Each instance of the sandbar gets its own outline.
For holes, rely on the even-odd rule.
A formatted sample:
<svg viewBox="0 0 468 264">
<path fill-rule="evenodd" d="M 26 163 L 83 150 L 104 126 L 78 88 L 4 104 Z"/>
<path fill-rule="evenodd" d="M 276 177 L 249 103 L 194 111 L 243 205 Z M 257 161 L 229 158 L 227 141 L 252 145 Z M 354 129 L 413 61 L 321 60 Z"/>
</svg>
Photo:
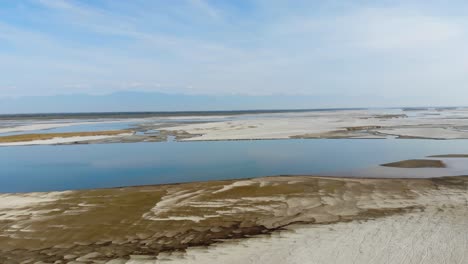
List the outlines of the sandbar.
<svg viewBox="0 0 468 264">
<path fill-rule="evenodd" d="M 115 137 L 119 137 L 133 134 L 133 132 L 129 130 L 114 130 L 110 131 L 100 131 L 80 132 L 58 133 L 34 134 L 26 134 L 6 136 L 0 137 L 0 146 L 10 146 L 33 145 L 46 145 L 61 144 L 70 143 L 93 140 L 99 140 L 111 138 Z"/>
<path fill-rule="evenodd" d="M 422 159 L 411 159 L 413 160 L 408 160 L 390 163 L 382 164 L 381 166 L 387 167 L 402 168 L 445 168 L 446 166 L 444 162 L 440 160 Z"/>
<path fill-rule="evenodd" d="M 287 259 L 294 263 L 301 263 L 301 256 L 319 260 L 341 260 L 345 259 L 368 260 L 359 263 L 370 263 L 390 257 L 384 246 L 396 250 L 403 234 L 389 236 L 392 232 L 415 228 L 421 223 L 427 223 L 415 230 L 414 243 L 404 240 L 407 244 L 422 243 L 412 250 L 412 258 L 405 258 L 405 253 L 392 255 L 397 263 L 412 263 L 411 260 L 429 257 L 425 263 L 436 263 L 440 259 L 463 260 L 467 239 L 468 227 L 465 220 L 468 216 L 468 177 L 447 177 L 427 179 L 373 179 L 300 176 L 279 176 L 250 179 L 120 188 L 47 193 L 11 194 L 0 195 L 0 263 L 19 263 L 32 260 L 54 263 L 67 261 L 125 263 L 164 263 L 168 258 L 176 263 L 195 263 L 189 259 L 201 260 L 207 257 L 205 253 L 200 254 L 189 250 L 194 247 L 207 247 L 211 261 L 202 263 L 237 263 L 238 259 L 250 263 L 247 258 L 253 254 L 253 259 L 268 260 L 266 254 L 279 254 L 275 264 Z M 283 251 L 271 252 L 280 242 L 260 243 L 255 251 L 238 251 L 247 253 L 231 259 L 216 248 L 225 242 L 240 239 L 250 246 L 250 237 L 265 236 L 270 239 L 287 230 L 292 230 L 301 235 L 297 238 L 286 238 Z M 370 239 L 361 245 L 376 244 L 376 251 L 360 251 L 347 244 L 364 239 Z M 442 223 L 448 218 L 453 219 L 428 234 L 425 230 L 432 228 L 430 217 L 435 216 L 439 218 L 435 223 Z M 428 251 L 431 246 L 446 247 L 446 245 L 460 245 L 450 250 Z M 302 232 L 297 226 L 305 224 L 311 230 Z M 344 248 L 330 255 L 333 248 Z M 288 251 L 299 255 L 280 255 Z M 342 241 L 332 238 L 350 236 Z M 416 221 L 401 221 L 397 219 L 412 219 Z M 309 245 L 304 242 L 314 236 Z M 337 230 L 348 230 L 344 234 Z M 322 249 L 314 247 L 319 243 Z M 16 200 L 25 202 L 9 203 Z M 315 234 L 315 228 L 321 230 Z"/>
</svg>

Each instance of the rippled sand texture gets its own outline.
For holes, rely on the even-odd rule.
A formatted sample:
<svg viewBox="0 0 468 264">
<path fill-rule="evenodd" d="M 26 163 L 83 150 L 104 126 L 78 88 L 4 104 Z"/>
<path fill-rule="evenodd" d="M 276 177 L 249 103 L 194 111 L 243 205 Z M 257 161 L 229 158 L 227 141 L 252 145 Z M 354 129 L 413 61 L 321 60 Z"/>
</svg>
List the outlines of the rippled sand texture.
<svg viewBox="0 0 468 264">
<path fill-rule="evenodd" d="M 419 263 L 450 264 L 459 264 L 468 263 L 468 222 L 468 209 L 461 207 L 446 207 L 438 209 L 430 207 L 422 211 L 364 221 L 343 222 L 327 225 L 292 226 L 286 231 L 278 232 L 270 236 L 264 236 L 248 239 L 231 241 L 206 248 L 199 247 L 190 249 L 186 254 L 171 254 L 156 262 L 162 264 L 221 264 L 257 264 L 261 263 L 278 264 L 303 264 L 307 263 L 322 264 L 395 264 Z M 126 263 L 141 264 L 156 263 L 149 260 L 139 260 L 135 259 Z"/>
<path fill-rule="evenodd" d="M 18 263 L 30 260 L 52 263 L 61 263 L 74 260 L 86 263 L 104 263 L 112 259 L 116 263 L 138 263 L 147 259 L 163 261 L 168 252 L 180 251 L 193 246 L 206 246 L 222 240 L 269 233 L 287 228 L 294 224 L 307 224 L 307 233 L 298 229 L 293 233 L 288 233 L 284 251 L 289 247 L 314 255 L 317 260 L 326 258 L 333 251 L 333 258 L 337 260 L 350 256 L 357 260 L 370 258 L 378 260 L 389 254 L 381 248 L 371 251 L 364 240 L 369 239 L 381 246 L 386 245 L 393 250 L 399 246 L 397 238 L 404 235 L 403 230 L 413 230 L 420 235 L 412 236 L 409 232 L 407 239 L 413 238 L 410 244 L 421 247 L 419 251 L 406 251 L 414 255 L 410 259 L 420 259 L 435 252 L 449 264 L 448 259 L 462 259 L 460 248 L 466 248 L 467 240 L 460 232 L 468 233 L 467 221 L 468 217 L 468 177 L 453 177 L 429 179 L 354 179 L 295 176 L 291 177 L 269 177 L 246 180 L 197 183 L 49 193 L 11 194 L 0 195 L 0 263 Z M 331 238 L 344 236 L 337 230 L 349 232 L 348 243 L 362 244 L 364 248 L 349 247 Z M 317 250 L 304 242 L 310 235 L 322 244 Z M 280 247 L 275 237 L 257 252 L 269 252 L 268 247 Z M 445 218 L 452 219 L 429 234 L 425 233 L 433 223 L 443 223 Z M 429 247 L 432 241 L 440 240 L 437 251 Z M 295 246 L 288 245 L 295 236 L 301 236 Z M 439 250 L 447 245 L 460 245 L 452 250 Z M 185 258 L 168 256 L 178 261 L 189 261 Z M 292 256 L 292 263 L 303 263 Z M 402 259 L 396 263 L 413 263 Z M 216 247 L 214 253 L 210 258 L 217 258 Z M 432 235 L 437 236 L 431 240 L 424 239 Z M 371 220 L 365 224 L 358 224 L 364 220 Z M 246 239 L 244 243 L 256 243 Z M 369 251 L 376 256 L 371 258 Z"/>
</svg>

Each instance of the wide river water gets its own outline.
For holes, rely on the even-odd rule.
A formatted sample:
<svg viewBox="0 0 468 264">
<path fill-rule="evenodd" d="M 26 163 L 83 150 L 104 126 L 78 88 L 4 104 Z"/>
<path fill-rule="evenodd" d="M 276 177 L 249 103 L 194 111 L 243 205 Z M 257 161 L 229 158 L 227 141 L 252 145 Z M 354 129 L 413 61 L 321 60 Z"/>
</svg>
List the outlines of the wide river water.
<svg viewBox="0 0 468 264">
<path fill-rule="evenodd" d="M 21 192 L 65 190 L 187 182 L 256 177 L 274 175 L 331 175 L 335 172 L 360 169 L 384 163 L 415 158 L 422 158 L 428 155 L 460 153 L 468 153 L 468 140 L 427 140 L 365 139 L 297 139 L 292 140 L 226 141 L 196 142 L 173 142 L 45 146 L 32 146 L 0 147 L 0 192 Z"/>
</svg>

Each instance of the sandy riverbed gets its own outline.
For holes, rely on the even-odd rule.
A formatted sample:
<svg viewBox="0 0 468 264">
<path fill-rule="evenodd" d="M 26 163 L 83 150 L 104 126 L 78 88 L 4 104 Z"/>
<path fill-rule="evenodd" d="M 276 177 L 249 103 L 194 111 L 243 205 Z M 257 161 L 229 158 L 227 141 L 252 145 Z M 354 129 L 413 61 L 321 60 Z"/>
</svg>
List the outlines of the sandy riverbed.
<svg viewBox="0 0 468 264">
<path fill-rule="evenodd" d="M 302 264 L 306 263 L 323 264 L 335 263 L 340 264 L 382 264 L 439 263 L 456 264 L 468 263 L 468 258 L 466 254 L 468 242 L 468 209 L 462 203 L 459 207 L 433 208 L 427 208 L 423 211 L 391 216 L 365 221 L 344 222 L 327 225 L 305 226 L 294 226 L 270 236 L 231 241 L 209 247 L 203 247 L 193 248 L 182 254 L 170 254 L 164 259 L 153 261 L 135 259 L 125 263 L 140 264 L 158 263 L 163 264 L 216 264 L 220 263 L 229 264 L 256 264 L 260 263 L 279 264 Z"/>
<path fill-rule="evenodd" d="M 83 125 L 94 124 L 109 123 L 107 122 L 87 122 L 75 121 L 69 120 L 71 121 L 63 122 L 55 122 L 41 123 L 25 124 L 16 126 L 0 128 L 0 133 L 22 132 L 34 131 L 39 130 L 46 130 L 55 128 L 59 128 L 72 126 L 77 125 Z"/>
<path fill-rule="evenodd" d="M 4 142 L 0 143 L 0 147 L 3 146 L 18 146 L 41 145 L 46 145 L 67 144 L 81 142 L 89 141 L 102 140 L 107 140 L 127 136 L 131 136 L 133 133 L 120 133 L 122 134 L 110 135 L 106 135 L 86 136 L 82 136 L 60 137 L 55 137 L 50 139 L 32 140 L 28 141 L 8 142 Z"/>
<path fill-rule="evenodd" d="M 432 110 L 423 110 L 407 113 L 403 111 L 398 114 L 393 114 L 395 110 L 391 110 L 352 110 L 294 113 L 287 113 L 270 117 L 263 115 L 259 115 L 255 118 L 240 118 L 236 120 L 183 125 L 167 128 L 167 130 L 178 131 L 183 131 L 194 135 L 183 139 L 188 141 L 201 140 L 231 140 L 264 139 L 313 138 L 387 138 L 391 137 L 404 138 L 451 139 L 468 139 L 468 109 Z"/>
<path fill-rule="evenodd" d="M 161 135 L 172 135 L 180 141 L 227 140 L 278 139 L 303 138 L 346 138 L 373 139 L 398 138 L 413 139 L 417 138 L 434 139 L 468 139 L 468 108 L 461 109 L 429 109 L 413 111 L 406 111 L 395 109 L 365 110 L 354 110 L 295 112 L 287 112 L 271 114 L 251 114 L 227 116 L 216 116 L 208 118 L 204 115 L 199 116 L 153 117 L 134 119 L 136 135 L 113 138 L 83 138 L 76 140 L 85 143 L 104 143 L 127 142 L 158 141 L 164 140 L 165 136 L 146 135 L 146 131 L 159 131 Z M 41 120 L 42 123 L 36 123 L 18 126 L 0 128 L 0 133 L 36 131 L 67 126 L 113 122 L 128 122 L 128 119 L 110 121 L 84 122 L 77 120 L 69 120 L 53 121 Z M 36 142 L 43 144 L 68 144 L 68 141 Z"/>
<path fill-rule="evenodd" d="M 169 258 L 175 263 L 233 263 L 269 260 L 277 254 L 278 258 L 275 263 L 301 263 L 303 257 L 326 261 L 349 259 L 357 261 L 395 259 L 399 263 L 408 263 L 412 260 L 435 256 L 434 260 L 465 259 L 459 247 L 466 248 L 466 236 L 460 235 L 468 233 L 466 218 L 468 213 L 468 177 L 453 177 L 426 179 L 362 179 L 291 176 L 153 186 L 48 193 L 10 194 L 0 194 L 0 263 L 18 263 L 30 260 L 52 263 L 62 263 L 73 260 L 86 263 L 126 263 L 160 263 Z M 402 245 L 419 243 L 415 250 L 397 253 L 398 239 L 404 238 L 404 230 L 413 229 L 416 233 L 412 240 L 405 239 Z M 258 239 L 218 244 L 222 240 L 231 240 L 256 235 L 262 235 Z M 355 245 L 345 248 L 350 243 L 360 243 L 363 247 L 375 244 L 377 250 L 361 249 Z M 432 251 L 431 246 L 446 247 L 448 245 L 460 245 L 450 250 Z M 216 244 L 204 249 L 189 249 L 195 246 L 206 246 Z M 303 229 L 296 229 L 299 223 L 309 225 Z M 427 233 L 435 225 L 442 229 Z M 188 253 L 171 254 L 188 248 Z M 285 232 L 276 233 L 285 228 L 296 233 Z M 381 249 L 388 245 L 394 252 Z M 271 253 L 284 243 L 283 249 Z M 443 225 L 444 217 L 452 219 Z M 231 250 L 240 254 L 222 253 Z M 279 240 L 278 236 L 285 236 L 285 240 Z M 340 251 L 332 250 L 343 247 Z"/>
</svg>

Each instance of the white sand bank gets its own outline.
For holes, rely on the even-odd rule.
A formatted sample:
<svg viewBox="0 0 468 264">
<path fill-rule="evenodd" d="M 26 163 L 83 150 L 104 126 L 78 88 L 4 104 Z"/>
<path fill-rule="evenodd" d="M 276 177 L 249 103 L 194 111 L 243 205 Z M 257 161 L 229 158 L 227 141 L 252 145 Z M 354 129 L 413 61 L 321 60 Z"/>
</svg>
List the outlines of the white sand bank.
<svg viewBox="0 0 468 264">
<path fill-rule="evenodd" d="M 378 111 L 368 110 L 327 111 L 319 112 L 283 113 L 272 116 L 258 115 L 257 118 L 239 116 L 238 120 L 181 125 L 164 129 L 175 131 L 184 131 L 197 136 L 183 140 L 191 141 L 198 140 L 232 140 L 255 139 L 286 139 L 291 137 L 318 138 L 338 137 L 345 138 L 366 138 L 409 137 L 439 139 L 468 139 L 468 109 L 458 109 L 456 110 L 445 110 L 435 111 L 425 110 L 408 112 L 400 111 L 395 116 L 395 110 L 382 110 Z"/>
<path fill-rule="evenodd" d="M 113 135 L 108 135 L 90 136 L 86 136 L 64 137 L 66 138 L 60 137 L 50 139 L 40 140 L 26 141 L 16 142 L 0 143 L 0 147 L 3 146 L 16 146 L 39 145 L 46 145 L 63 144 L 77 142 L 92 140 L 98 140 L 119 137 L 133 135 L 130 133 L 121 133 L 123 134 Z"/>
<path fill-rule="evenodd" d="M 18 126 L 12 127 L 0 128 L 0 133 L 22 132 L 23 132 L 39 130 L 45 130 L 49 129 L 65 127 L 69 126 L 80 125 L 90 124 L 94 124 L 96 123 L 84 122 L 69 122 L 65 123 L 44 123 L 25 125 Z"/>
<path fill-rule="evenodd" d="M 78 120 L 74 120 L 68 119 L 63 121 L 57 122 L 53 122 L 50 120 L 45 123 L 33 123 L 25 125 L 19 125 L 7 127 L 0 127 L 0 133 L 24 132 L 40 130 L 45 130 L 72 126 L 83 125 L 109 124 L 113 123 L 132 122 L 140 122 L 145 123 L 149 119 L 138 118 L 140 119 L 133 119 L 111 120 L 88 121 Z"/>
<path fill-rule="evenodd" d="M 147 264 L 151 263 L 166 264 L 221 264 L 257 264 L 261 263 L 276 264 L 304 264 L 308 263 L 321 264 L 354 264 L 397 263 L 401 264 L 412 263 L 457 264 L 468 263 L 468 217 L 468 210 L 448 208 L 443 211 L 432 209 L 421 212 L 392 216 L 364 222 L 357 221 L 328 225 L 304 226 L 295 228 L 268 236 L 243 240 L 231 241 L 205 248 L 190 248 L 186 254 L 163 256 L 158 261 L 130 260 L 126 264 Z"/>
<path fill-rule="evenodd" d="M 46 204 L 57 201 L 63 195 L 70 192 L 52 192 L 48 193 L 38 193 L 16 194 L 0 194 L 0 221 L 4 220 L 8 220 L 12 221 L 24 218 L 32 219 L 37 217 L 48 213 L 50 211 L 31 210 L 31 208 L 40 204 Z"/>
</svg>

